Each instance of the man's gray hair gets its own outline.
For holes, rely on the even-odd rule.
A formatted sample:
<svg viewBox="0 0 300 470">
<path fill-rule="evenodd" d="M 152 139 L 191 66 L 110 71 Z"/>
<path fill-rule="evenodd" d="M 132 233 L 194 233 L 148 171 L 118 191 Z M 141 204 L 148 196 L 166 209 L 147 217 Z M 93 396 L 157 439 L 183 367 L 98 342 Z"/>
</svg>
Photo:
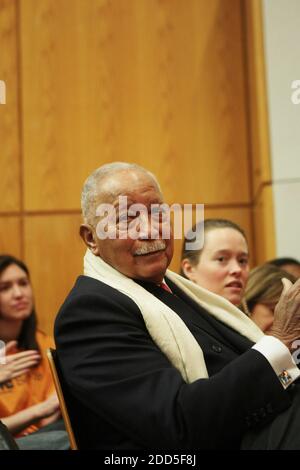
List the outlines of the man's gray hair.
<svg viewBox="0 0 300 470">
<path fill-rule="evenodd" d="M 98 197 L 101 192 L 102 183 L 108 176 L 112 176 L 121 171 L 137 171 L 143 173 L 152 179 L 157 186 L 159 191 L 161 192 L 160 186 L 157 179 L 154 174 L 139 165 L 133 163 L 119 162 L 105 164 L 93 171 L 89 177 L 86 180 L 84 184 L 81 196 L 81 205 L 83 218 L 85 223 L 90 223 L 94 220 L 95 214 L 94 212 L 96 203 L 99 204 Z"/>
</svg>

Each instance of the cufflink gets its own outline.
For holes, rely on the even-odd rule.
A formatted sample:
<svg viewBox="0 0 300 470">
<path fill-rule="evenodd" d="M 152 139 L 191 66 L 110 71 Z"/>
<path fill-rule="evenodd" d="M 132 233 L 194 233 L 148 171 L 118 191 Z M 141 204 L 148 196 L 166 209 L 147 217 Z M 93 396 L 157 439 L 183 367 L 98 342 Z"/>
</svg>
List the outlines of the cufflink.
<svg viewBox="0 0 300 470">
<path fill-rule="evenodd" d="M 290 384 L 292 380 L 292 378 L 288 372 L 287 370 L 283 370 L 278 376 L 279 379 L 283 386 L 286 386 Z"/>
</svg>

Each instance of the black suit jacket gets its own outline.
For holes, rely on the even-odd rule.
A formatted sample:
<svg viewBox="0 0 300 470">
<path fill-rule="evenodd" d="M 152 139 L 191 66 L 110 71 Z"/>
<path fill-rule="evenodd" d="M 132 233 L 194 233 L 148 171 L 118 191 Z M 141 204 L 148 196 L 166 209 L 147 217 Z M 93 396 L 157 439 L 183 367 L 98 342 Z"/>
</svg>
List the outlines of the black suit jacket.
<svg viewBox="0 0 300 470">
<path fill-rule="evenodd" d="M 252 349 L 250 341 L 212 317 L 189 299 L 174 285 L 168 281 L 175 295 L 170 294 L 159 287 L 151 284 L 140 283 L 179 314 L 193 334 L 203 350 L 210 378 L 198 380 L 191 384 L 186 384 L 179 373 L 155 344 L 149 335 L 138 307 L 130 298 L 101 282 L 81 275 L 59 311 L 55 324 L 55 336 L 58 358 L 67 387 L 72 416 L 81 448 L 98 449 L 208 449 L 239 448 L 243 434 L 251 427 L 265 424 L 290 405 L 289 393 L 284 390 L 268 361 L 258 352 Z"/>
</svg>

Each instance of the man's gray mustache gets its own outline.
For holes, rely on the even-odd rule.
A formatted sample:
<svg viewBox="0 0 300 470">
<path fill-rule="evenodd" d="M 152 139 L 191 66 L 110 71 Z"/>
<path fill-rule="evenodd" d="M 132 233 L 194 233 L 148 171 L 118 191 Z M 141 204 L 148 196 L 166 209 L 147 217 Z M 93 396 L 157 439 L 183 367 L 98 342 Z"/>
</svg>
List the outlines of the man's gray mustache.
<svg viewBox="0 0 300 470">
<path fill-rule="evenodd" d="M 163 240 L 154 240 L 156 241 L 147 242 L 142 245 L 138 248 L 136 249 L 134 255 L 144 255 L 153 252 L 163 250 L 166 248 L 166 242 Z"/>
</svg>

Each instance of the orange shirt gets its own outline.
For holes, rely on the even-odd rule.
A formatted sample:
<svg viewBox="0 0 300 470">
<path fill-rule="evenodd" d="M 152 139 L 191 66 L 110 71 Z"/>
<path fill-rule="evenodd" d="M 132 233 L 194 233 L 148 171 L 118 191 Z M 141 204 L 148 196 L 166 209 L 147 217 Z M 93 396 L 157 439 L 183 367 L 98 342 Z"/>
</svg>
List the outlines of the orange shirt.
<svg viewBox="0 0 300 470">
<path fill-rule="evenodd" d="M 32 368 L 26 373 L 4 383 L 0 384 L 0 419 L 14 414 L 29 407 L 37 404 L 47 399 L 55 390 L 46 354 L 46 349 L 50 347 L 54 347 L 54 343 L 52 338 L 37 330 L 36 335 L 37 342 L 40 348 L 41 356 L 41 360 L 38 366 Z M 39 422 L 36 422 L 20 432 L 17 437 L 31 433 L 39 429 Z M 16 350 L 11 353 L 19 352 L 21 350 Z"/>
</svg>

